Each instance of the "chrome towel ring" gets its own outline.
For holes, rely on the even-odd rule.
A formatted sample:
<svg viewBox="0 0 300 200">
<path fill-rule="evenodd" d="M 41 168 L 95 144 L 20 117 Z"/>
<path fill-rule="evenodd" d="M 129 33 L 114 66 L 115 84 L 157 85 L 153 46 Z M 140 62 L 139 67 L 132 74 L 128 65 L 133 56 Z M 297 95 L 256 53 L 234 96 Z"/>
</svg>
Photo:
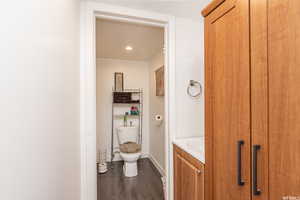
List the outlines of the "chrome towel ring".
<svg viewBox="0 0 300 200">
<path fill-rule="evenodd" d="M 202 95 L 202 86 L 200 82 L 194 80 L 190 80 L 189 83 L 188 87 L 187 88 L 187 94 L 192 97 L 195 98 L 196 98 Z"/>
</svg>

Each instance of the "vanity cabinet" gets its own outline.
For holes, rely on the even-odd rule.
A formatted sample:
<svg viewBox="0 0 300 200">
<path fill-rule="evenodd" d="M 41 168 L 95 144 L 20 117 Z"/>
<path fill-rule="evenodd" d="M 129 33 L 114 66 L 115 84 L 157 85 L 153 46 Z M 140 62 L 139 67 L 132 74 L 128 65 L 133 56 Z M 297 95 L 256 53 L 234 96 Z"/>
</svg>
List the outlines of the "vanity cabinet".
<svg viewBox="0 0 300 200">
<path fill-rule="evenodd" d="M 174 190 L 175 200 L 204 200 L 204 167 L 202 163 L 190 155 L 179 148 L 178 146 L 174 145 Z"/>
<path fill-rule="evenodd" d="M 300 83 L 300 0 L 214 0 L 201 12 L 205 19 L 205 138 L 205 200 L 271 200 L 294 199 L 300 198 Z"/>
</svg>

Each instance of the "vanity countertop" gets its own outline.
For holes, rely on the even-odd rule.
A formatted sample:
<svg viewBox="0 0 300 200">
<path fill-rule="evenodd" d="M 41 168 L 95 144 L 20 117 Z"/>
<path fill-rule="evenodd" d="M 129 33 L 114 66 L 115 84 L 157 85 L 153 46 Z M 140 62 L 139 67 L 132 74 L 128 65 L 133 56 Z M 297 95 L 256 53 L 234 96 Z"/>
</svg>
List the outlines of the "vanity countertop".
<svg viewBox="0 0 300 200">
<path fill-rule="evenodd" d="M 204 144 L 204 137 L 190 137 L 188 138 L 184 138 L 176 139 L 172 142 L 184 151 L 192 156 L 197 159 L 204 164 L 205 162 L 205 154 L 204 149 L 205 151 Z"/>
</svg>

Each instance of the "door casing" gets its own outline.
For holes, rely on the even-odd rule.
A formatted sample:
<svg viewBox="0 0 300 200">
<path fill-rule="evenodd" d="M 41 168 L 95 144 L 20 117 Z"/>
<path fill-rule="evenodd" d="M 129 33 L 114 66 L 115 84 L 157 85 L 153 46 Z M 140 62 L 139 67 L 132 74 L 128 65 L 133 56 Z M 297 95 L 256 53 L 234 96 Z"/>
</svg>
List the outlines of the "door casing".
<svg viewBox="0 0 300 200">
<path fill-rule="evenodd" d="M 176 133 L 175 94 L 175 16 L 163 15 L 146 11 L 133 9 L 94 2 L 81 2 L 80 31 L 80 134 L 81 156 L 81 200 L 97 200 L 96 153 L 96 65 L 95 42 L 95 26 L 96 18 L 108 18 L 137 23 L 147 24 L 164 27 L 165 31 L 165 106 L 165 147 L 166 157 L 165 161 L 167 181 L 167 195 L 169 200 L 173 200 L 173 149 L 171 141 L 175 138 Z"/>
</svg>

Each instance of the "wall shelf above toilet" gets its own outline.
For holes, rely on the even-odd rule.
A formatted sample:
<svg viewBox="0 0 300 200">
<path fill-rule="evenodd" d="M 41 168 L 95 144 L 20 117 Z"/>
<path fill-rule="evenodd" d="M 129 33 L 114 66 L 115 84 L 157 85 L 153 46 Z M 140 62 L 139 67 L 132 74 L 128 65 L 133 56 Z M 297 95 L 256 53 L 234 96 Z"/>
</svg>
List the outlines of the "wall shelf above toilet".
<svg viewBox="0 0 300 200">
<path fill-rule="evenodd" d="M 114 117 L 117 118 L 122 118 L 126 115 L 122 114 L 115 114 Z M 137 118 L 141 116 L 139 115 L 127 115 L 127 117 L 132 118 Z"/>
<path fill-rule="evenodd" d="M 122 91 L 118 91 L 112 90 L 112 115 L 111 148 L 111 160 L 112 162 L 117 152 L 115 151 L 116 147 L 114 147 L 116 135 L 116 124 L 120 124 L 125 117 L 125 115 L 126 115 L 129 120 L 130 118 L 130 123 L 133 123 L 133 125 L 138 127 L 139 132 L 138 137 L 138 144 L 142 145 L 143 119 L 143 90 L 144 89 L 141 88 L 137 89 L 126 89 Z M 124 113 L 128 113 L 128 115 L 127 115 Z M 128 121 L 128 126 L 130 125 Z M 133 111 L 131 110 L 134 109 Z M 130 114 L 133 113 L 135 114 Z"/>
</svg>

